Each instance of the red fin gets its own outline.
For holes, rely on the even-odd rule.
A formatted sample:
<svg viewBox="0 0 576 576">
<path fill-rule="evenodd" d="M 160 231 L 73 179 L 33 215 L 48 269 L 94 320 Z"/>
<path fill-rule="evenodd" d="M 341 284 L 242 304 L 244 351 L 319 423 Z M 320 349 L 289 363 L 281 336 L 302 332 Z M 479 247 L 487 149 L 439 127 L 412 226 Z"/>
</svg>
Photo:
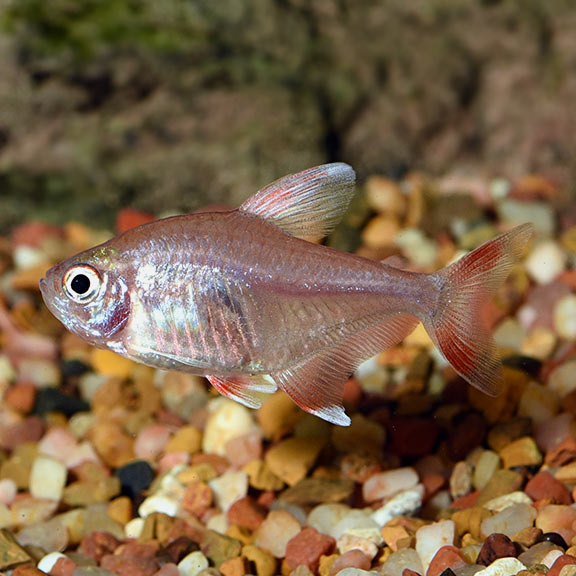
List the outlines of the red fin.
<svg viewBox="0 0 576 576">
<path fill-rule="evenodd" d="M 262 405 L 260 399 L 255 396 L 253 392 L 260 392 L 271 393 L 277 390 L 274 383 L 267 381 L 264 376 L 230 376 L 226 377 L 210 376 L 205 376 L 218 392 L 225 396 L 234 400 L 250 408 L 258 408 Z"/>
<path fill-rule="evenodd" d="M 342 405 L 342 400 L 345 383 L 356 367 L 362 362 L 382 350 L 399 342 L 411 332 L 419 321 L 410 315 L 399 314 L 384 319 L 357 332 L 351 337 L 331 348 L 326 349 L 289 369 L 272 375 L 278 386 L 283 390 L 304 410 L 335 424 L 346 426 L 350 424 L 350 419 L 346 414 Z"/>
<path fill-rule="evenodd" d="M 321 239 L 334 229 L 345 213 L 355 192 L 355 172 L 349 165 L 342 163 L 333 163 L 316 167 L 284 177 L 265 187 L 241 205 L 240 210 L 270 220 L 285 232 L 299 238 L 313 239 Z"/>
<path fill-rule="evenodd" d="M 521 255 L 524 247 L 534 233 L 531 225 L 525 224 L 484 244 L 437 274 L 438 281 L 443 284 L 438 306 L 432 317 L 424 321 L 428 331 L 446 358 L 460 375 L 479 390 L 494 396 L 500 392 L 502 384 L 501 362 L 497 354 L 497 348 L 487 324 L 484 308 L 490 297 L 504 281 L 511 268 Z"/>
</svg>

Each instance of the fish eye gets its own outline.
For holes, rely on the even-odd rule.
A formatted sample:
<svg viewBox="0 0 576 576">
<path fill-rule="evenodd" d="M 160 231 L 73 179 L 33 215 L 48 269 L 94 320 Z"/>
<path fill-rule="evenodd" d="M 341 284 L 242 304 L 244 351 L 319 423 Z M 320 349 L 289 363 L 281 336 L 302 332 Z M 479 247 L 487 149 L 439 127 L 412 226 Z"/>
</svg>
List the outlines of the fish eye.
<svg viewBox="0 0 576 576">
<path fill-rule="evenodd" d="M 68 296 L 74 301 L 80 303 L 86 303 L 91 301 L 99 292 L 102 281 L 99 272 L 91 266 L 83 264 L 72 267 L 68 270 L 64 276 L 63 281 L 64 290 Z"/>
</svg>

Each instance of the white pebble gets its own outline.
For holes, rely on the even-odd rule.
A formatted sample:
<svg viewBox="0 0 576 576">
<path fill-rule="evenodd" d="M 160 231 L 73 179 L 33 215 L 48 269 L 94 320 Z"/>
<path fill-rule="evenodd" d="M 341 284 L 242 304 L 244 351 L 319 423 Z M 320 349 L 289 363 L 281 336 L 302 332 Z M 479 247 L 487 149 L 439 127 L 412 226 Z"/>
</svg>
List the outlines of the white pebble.
<svg viewBox="0 0 576 576">
<path fill-rule="evenodd" d="M 416 543 L 415 548 L 422 562 L 424 568 L 426 571 L 432 559 L 441 547 L 454 544 L 455 530 L 455 523 L 451 520 L 444 520 L 420 527 L 416 532 Z"/>
<path fill-rule="evenodd" d="M 58 387 L 60 383 L 61 373 L 57 364 L 48 360 L 25 358 L 20 361 L 18 368 L 20 379 L 34 384 L 39 388 L 54 387 Z"/>
<path fill-rule="evenodd" d="M 538 284 L 548 284 L 558 276 L 564 269 L 566 261 L 566 255 L 562 248 L 555 242 L 551 240 L 547 240 L 537 245 L 528 256 L 525 263 L 526 270 L 532 279 Z"/>
<path fill-rule="evenodd" d="M 576 340 L 576 295 L 570 294 L 559 299 L 556 303 L 554 309 L 554 326 L 558 335 L 563 338 L 572 341 Z"/>
<path fill-rule="evenodd" d="M 175 518 L 178 513 L 180 508 L 178 501 L 165 495 L 160 493 L 161 494 L 155 494 L 145 499 L 140 506 L 138 510 L 139 516 L 143 518 L 155 512 L 159 512 Z"/>
<path fill-rule="evenodd" d="M 386 498 L 404 490 L 409 489 L 417 485 L 419 480 L 418 475 L 414 469 L 409 467 L 404 467 L 374 474 L 367 479 L 363 485 L 363 496 L 366 502 L 372 502 Z"/>
<path fill-rule="evenodd" d="M 516 318 L 507 318 L 498 324 L 498 325 L 493 334 L 494 340 L 499 347 L 510 349 L 518 351 L 521 347 L 526 335 L 523 327 Z"/>
<path fill-rule="evenodd" d="M 540 563 L 546 566 L 550 569 L 554 563 L 559 557 L 563 555 L 563 551 L 559 550 L 552 550 L 546 554 Z"/>
<path fill-rule="evenodd" d="M 179 576 L 195 576 L 207 569 L 209 565 L 207 559 L 201 551 L 195 551 L 184 557 L 178 565 Z"/>
<path fill-rule="evenodd" d="M 576 379 L 574 376 L 576 373 L 576 360 L 571 360 L 560 365 L 551 372 L 547 384 L 547 388 L 553 391 L 561 398 L 565 397 L 576 389 Z"/>
<path fill-rule="evenodd" d="M 212 453 L 224 456 L 226 455 L 226 444 L 231 440 L 239 436 L 243 436 L 254 430 L 255 424 L 253 417 L 253 413 L 246 407 L 234 401 L 224 398 L 217 398 L 209 403 L 209 408 L 210 414 L 208 418 L 203 437 L 203 444 L 202 448 L 205 453 Z"/>
<path fill-rule="evenodd" d="M 336 503 L 329 503 L 327 504 L 321 504 L 312 509 L 309 514 L 307 520 L 308 526 L 314 528 L 319 532 L 328 535 L 332 535 L 332 529 L 350 512 L 350 507 L 344 504 Z"/>
<path fill-rule="evenodd" d="M 339 538 L 336 545 L 339 552 L 343 554 L 351 550 L 360 550 L 371 560 L 378 554 L 379 548 L 377 544 L 372 540 L 349 534 L 345 534 Z"/>
<path fill-rule="evenodd" d="M 532 505 L 533 501 L 528 495 L 521 491 L 515 491 L 492 499 L 485 503 L 484 503 L 482 507 L 495 512 L 500 512 L 511 506 L 518 504 Z"/>
<path fill-rule="evenodd" d="M 29 486 L 30 492 L 35 498 L 53 500 L 60 500 L 65 486 L 67 475 L 66 467 L 60 462 L 51 458 L 42 456 L 38 456 L 34 461 L 31 469 Z"/>
<path fill-rule="evenodd" d="M 418 266 L 425 268 L 434 264 L 436 259 L 437 251 L 435 243 L 424 235 L 421 230 L 414 228 L 406 228 L 397 235 L 395 243 L 401 249 L 403 253 L 410 261 Z"/>
<path fill-rule="evenodd" d="M 399 493 L 389 500 L 381 507 L 374 511 L 371 516 L 377 524 L 381 527 L 388 523 L 393 518 L 405 515 L 409 516 L 414 514 L 419 510 L 422 505 L 422 501 L 424 493 L 424 486 L 420 484 L 413 488 Z"/>
<path fill-rule="evenodd" d="M 13 247 L 12 256 L 15 266 L 19 271 L 36 267 L 46 263 L 47 257 L 45 252 L 37 248 L 25 245 L 20 245 Z"/>
<path fill-rule="evenodd" d="M 142 534 L 145 522 L 144 518 L 134 518 L 128 522 L 124 527 L 124 531 L 126 538 L 138 539 Z"/>
<path fill-rule="evenodd" d="M 379 363 L 377 355 L 367 360 L 358 366 L 354 374 L 355 379 L 359 382 L 362 388 L 365 392 L 378 393 L 384 393 L 389 382 L 389 374 L 386 368 Z"/>
<path fill-rule="evenodd" d="M 66 557 L 65 555 L 59 552 L 52 552 L 41 558 L 37 565 L 38 569 L 48 574 L 49 574 L 54 567 L 58 560 Z"/>
<path fill-rule="evenodd" d="M 370 515 L 362 510 L 352 510 L 334 526 L 330 534 L 333 538 L 337 539 L 346 534 L 368 539 L 379 545 L 383 542 L 379 526 L 370 516 Z"/>
<path fill-rule="evenodd" d="M 225 534 L 229 527 L 228 519 L 225 513 L 219 513 L 221 514 L 216 514 L 210 517 L 206 523 L 206 528 L 220 533 Z"/>
<path fill-rule="evenodd" d="M 506 557 L 495 560 L 487 567 L 475 573 L 475 576 L 513 576 L 522 570 L 527 568 L 518 559 L 510 557 Z"/>
<path fill-rule="evenodd" d="M 393 553 L 382 565 L 379 571 L 388 576 L 402 576 L 404 569 L 408 568 L 409 569 L 420 574 L 425 574 L 425 571 L 419 555 L 413 548 L 405 548 Z"/>
<path fill-rule="evenodd" d="M 254 533 L 254 544 L 259 547 L 265 549 L 277 558 L 283 558 L 286 554 L 286 546 L 289 540 L 301 532 L 301 527 L 297 520 L 289 513 L 283 510 L 276 510 L 270 512 L 266 518 Z"/>
<path fill-rule="evenodd" d="M 248 492 L 249 481 L 248 476 L 245 472 L 239 471 L 234 472 L 226 472 L 222 475 L 210 481 L 209 485 L 213 492 L 217 504 L 222 512 L 227 512 L 231 505 L 238 500 L 246 496 Z"/>
<path fill-rule="evenodd" d="M 510 538 L 522 530 L 533 526 L 535 520 L 537 516 L 537 512 L 531 504 L 519 503 L 507 507 L 490 517 L 484 519 L 481 525 L 481 531 L 485 537 L 493 533 L 500 533 L 504 534 Z"/>
<path fill-rule="evenodd" d="M 555 211 L 549 203 L 538 201 L 521 201 L 508 198 L 499 203 L 498 210 L 500 219 L 510 224 L 519 225 L 530 221 L 534 226 L 538 236 L 544 236 L 548 237 L 554 234 L 556 227 L 555 222 L 556 218 Z"/>
</svg>

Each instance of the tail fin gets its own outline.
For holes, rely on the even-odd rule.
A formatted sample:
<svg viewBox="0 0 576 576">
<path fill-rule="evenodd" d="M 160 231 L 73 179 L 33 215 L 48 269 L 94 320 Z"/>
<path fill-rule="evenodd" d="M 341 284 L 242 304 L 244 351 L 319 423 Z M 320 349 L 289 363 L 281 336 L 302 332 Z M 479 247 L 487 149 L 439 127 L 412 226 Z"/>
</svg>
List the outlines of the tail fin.
<svg viewBox="0 0 576 576">
<path fill-rule="evenodd" d="M 484 305 L 504 281 L 511 268 L 521 255 L 524 247 L 533 234 L 532 224 L 524 224 L 482 245 L 456 262 L 436 274 L 438 280 L 442 287 L 438 306 L 432 317 L 424 322 L 427 330 L 446 358 L 458 373 L 473 386 L 490 395 L 495 396 L 500 392 L 502 384 L 502 370 L 495 343 L 492 337 L 483 313 Z"/>
</svg>

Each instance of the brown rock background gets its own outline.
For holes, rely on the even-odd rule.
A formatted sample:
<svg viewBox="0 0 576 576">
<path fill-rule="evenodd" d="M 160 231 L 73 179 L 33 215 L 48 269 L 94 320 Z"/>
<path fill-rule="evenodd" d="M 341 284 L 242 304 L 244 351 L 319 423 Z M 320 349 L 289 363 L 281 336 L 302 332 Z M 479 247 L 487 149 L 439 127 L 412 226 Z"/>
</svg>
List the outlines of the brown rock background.
<svg viewBox="0 0 576 576">
<path fill-rule="evenodd" d="M 570 194 L 576 178 L 576 8 L 571 0 L 213 0 L 0 0 L 0 232 L 22 221 L 40 217 L 56 223 L 75 218 L 108 227 L 116 210 L 127 205 L 159 213 L 191 209 L 221 200 L 234 205 L 276 177 L 326 161 L 343 160 L 353 164 L 361 178 L 376 172 L 395 177 L 413 169 L 471 179 L 539 173 L 556 181 Z"/>
</svg>

